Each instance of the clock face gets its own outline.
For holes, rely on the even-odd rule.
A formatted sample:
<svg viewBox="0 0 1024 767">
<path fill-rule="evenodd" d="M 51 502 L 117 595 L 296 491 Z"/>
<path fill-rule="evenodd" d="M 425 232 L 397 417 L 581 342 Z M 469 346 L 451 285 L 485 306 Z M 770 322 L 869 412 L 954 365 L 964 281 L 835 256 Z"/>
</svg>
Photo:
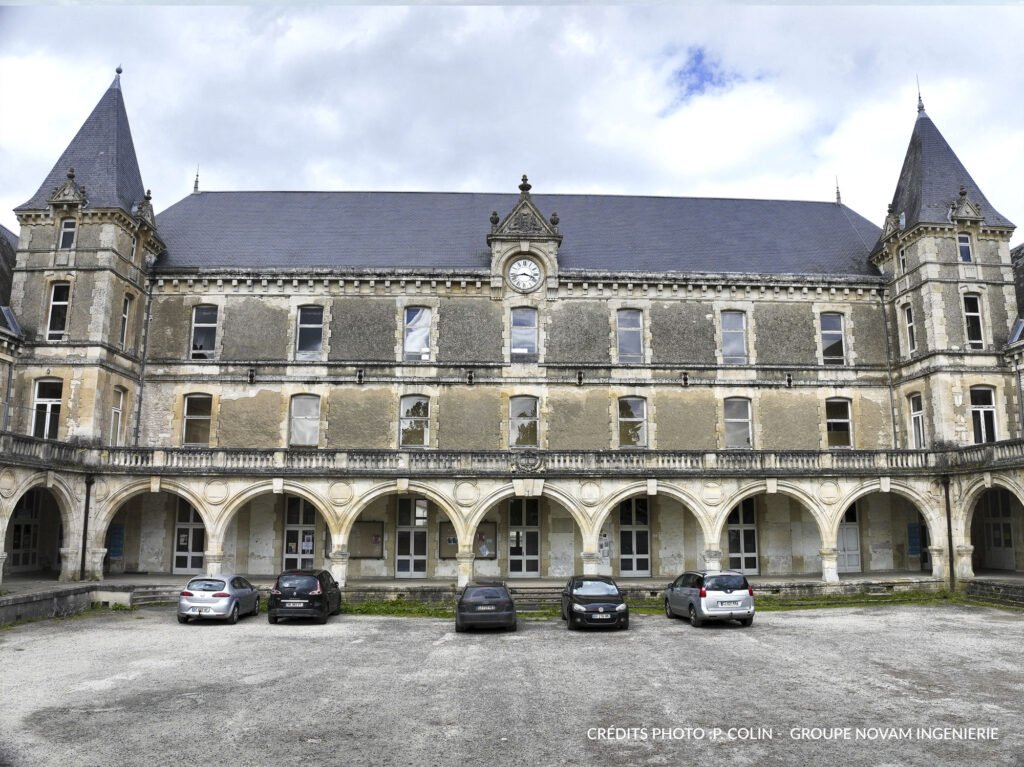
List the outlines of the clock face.
<svg viewBox="0 0 1024 767">
<path fill-rule="evenodd" d="M 538 264 L 529 258 L 521 258 L 514 261 L 511 265 L 508 272 L 508 279 L 511 285 L 518 290 L 525 291 L 531 290 L 538 286 L 541 280 L 541 273 Z"/>
</svg>

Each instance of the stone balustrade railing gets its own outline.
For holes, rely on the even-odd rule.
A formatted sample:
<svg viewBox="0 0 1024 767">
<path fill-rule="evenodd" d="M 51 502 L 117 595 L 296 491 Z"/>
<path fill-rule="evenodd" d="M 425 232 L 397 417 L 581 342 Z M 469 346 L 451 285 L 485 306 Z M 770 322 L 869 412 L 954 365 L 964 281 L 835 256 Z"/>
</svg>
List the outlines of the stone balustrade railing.
<svg viewBox="0 0 1024 767">
<path fill-rule="evenodd" d="M 271 472 L 278 475 L 467 476 L 661 476 L 761 474 L 774 475 L 894 475 L 926 472 L 934 474 L 1024 466 L 1024 439 L 938 451 L 890 450 L 775 451 L 747 450 L 709 451 L 612 450 L 604 451 L 468 451 L 400 450 L 123 448 L 90 447 L 0 432 L 0 464 L 97 473 L 164 475 L 238 475 Z"/>
</svg>

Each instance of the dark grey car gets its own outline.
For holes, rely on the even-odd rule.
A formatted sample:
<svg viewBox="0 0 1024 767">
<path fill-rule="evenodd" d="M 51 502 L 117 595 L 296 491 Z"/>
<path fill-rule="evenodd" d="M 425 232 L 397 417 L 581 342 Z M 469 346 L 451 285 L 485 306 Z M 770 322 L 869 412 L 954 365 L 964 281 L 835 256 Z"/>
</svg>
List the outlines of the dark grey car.
<svg viewBox="0 0 1024 767">
<path fill-rule="evenodd" d="M 666 587 L 664 598 L 666 616 L 670 618 L 687 617 L 693 626 L 699 626 L 708 621 L 738 620 L 744 627 L 752 625 L 755 612 L 755 604 L 753 591 L 744 575 L 736 571 L 687 571 Z"/>
</svg>

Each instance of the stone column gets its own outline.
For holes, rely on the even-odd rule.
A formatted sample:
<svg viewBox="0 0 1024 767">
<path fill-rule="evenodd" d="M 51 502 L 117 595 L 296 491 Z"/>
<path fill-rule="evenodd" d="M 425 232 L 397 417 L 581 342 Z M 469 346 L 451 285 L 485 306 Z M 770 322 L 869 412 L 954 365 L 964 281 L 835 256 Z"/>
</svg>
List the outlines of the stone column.
<svg viewBox="0 0 1024 767">
<path fill-rule="evenodd" d="M 329 568 L 332 575 L 339 585 L 342 587 L 346 586 L 349 560 L 349 552 L 345 550 L 334 549 L 326 558 L 329 563 Z"/>
<path fill-rule="evenodd" d="M 6 562 L 8 555 L 4 552 L 0 551 L 0 585 L 3 581 L 4 570 Z"/>
<path fill-rule="evenodd" d="M 588 551 L 584 550 L 582 553 L 583 567 L 583 575 L 595 575 L 599 574 L 599 570 L 601 563 L 601 557 L 599 553 L 594 551 Z"/>
<path fill-rule="evenodd" d="M 215 576 L 220 575 L 223 571 L 223 565 L 225 557 L 223 551 L 204 550 L 204 561 L 206 569 L 206 575 L 211 576 Z"/>
<path fill-rule="evenodd" d="M 822 572 L 823 582 L 827 584 L 835 584 L 839 583 L 838 567 L 838 548 L 822 548 L 819 553 L 822 565 Z"/>
<path fill-rule="evenodd" d="M 966 544 L 955 546 L 955 553 L 956 560 L 955 565 L 955 570 L 958 581 L 966 579 L 970 579 L 974 577 L 973 564 L 973 556 L 974 546 Z"/>
<path fill-rule="evenodd" d="M 64 582 L 79 581 L 81 572 L 80 550 L 78 548 L 67 547 L 59 549 L 60 559 L 60 571 L 59 580 Z M 99 576 L 97 579 L 102 579 L 102 559 L 101 557 Z"/>
<path fill-rule="evenodd" d="M 703 552 L 703 557 L 705 568 L 710 571 L 720 571 L 721 569 L 722 551 L 714 549 L 708 549 Z"/>
<path fill-rule="evenodd" d="M 456 555 L 458 571 L 457 587 L 462 589 L 473 579 L 475 555 L 472 551 L 459 551 Z"/>
<path fill-rule="evenodd" d="M 99 581 L 103 579 L 103 562 L 107 552 L 106 548 L 91 547 L 87 549 L 86 565 L 86 580 Z"/>
<path fill-rule="evenodd" d="M 928 549 L 930 556 L 933 577 L 944 580 L 948 585 L 949 578 L 947 550 L 945 546 L 929 546 Z"/>
</svg>

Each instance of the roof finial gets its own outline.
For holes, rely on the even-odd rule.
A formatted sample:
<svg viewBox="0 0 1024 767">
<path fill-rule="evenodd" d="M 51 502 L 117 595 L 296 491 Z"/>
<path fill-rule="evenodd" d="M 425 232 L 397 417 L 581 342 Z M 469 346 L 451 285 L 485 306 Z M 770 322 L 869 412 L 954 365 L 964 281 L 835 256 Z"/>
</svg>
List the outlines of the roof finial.
<svg viewBox="0 0 1024 767">
<path fill-rule="evenodd" d="M 840 189 L 838 179 L 836 175 L 836 204 L 841 205 L 842 203 Z"/>
<path fill-rule="evenodd" d="M 521 192 L 521 197 L 529 197 L 529 192 L 532 187 L 528 180 L 527 175 L 524 174 L 522 177 L 522 181 L 519 188 Z"/>
<path fill-rule="evenodd" d="M 916 76 L 917 82 L 918 99 L 917 110 L 919 114 L 924 113 L 925 109 L 921 95 L 919 76 Z"/>
<path fill-rule="evenodd" d="M 195 177 L 193 193 L 199 193 L 199 166 L 197 163 L 197 168 Z"/>
<path fill-rule="evenodd" d="M 115 71 L 118 76 L 123 73 L 123 69 L 120 64 L 119 66 L 118 64 Z"/>
</svg>

